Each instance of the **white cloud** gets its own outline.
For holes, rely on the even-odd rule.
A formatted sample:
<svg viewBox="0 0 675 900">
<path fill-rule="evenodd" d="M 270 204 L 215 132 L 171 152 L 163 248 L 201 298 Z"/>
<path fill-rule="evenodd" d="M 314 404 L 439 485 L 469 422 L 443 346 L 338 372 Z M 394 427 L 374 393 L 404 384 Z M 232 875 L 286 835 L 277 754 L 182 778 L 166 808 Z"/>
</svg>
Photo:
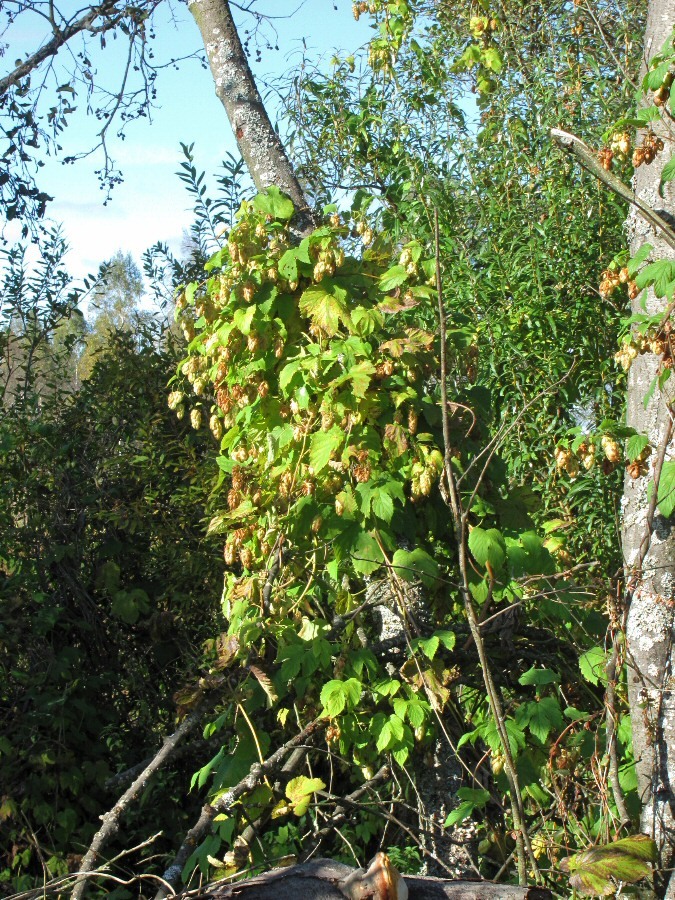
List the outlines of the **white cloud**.
<svg viewBox="0 0 675 900">
<path fill-rule="evenodd" d="M 65 204 L 54 211 L 56 217 L 62 221 L 64 234 L 71 249 L 67 258 L 68 269 L 77 279 L 96 271 L 101 263 L 112 256 L 119 250 L 130 253 L 139 265 L 144 251 L 159 240 L 168 244 L 175 253 L 179 251 L 183 231 L 188 221 L 186 214 L 178 205 L 160 202 L 158 203 L 139 204 L 133 209 L 87 209 L 88 203 L 79 208 L 74 203 L 70 209 Z"/>
</svg>

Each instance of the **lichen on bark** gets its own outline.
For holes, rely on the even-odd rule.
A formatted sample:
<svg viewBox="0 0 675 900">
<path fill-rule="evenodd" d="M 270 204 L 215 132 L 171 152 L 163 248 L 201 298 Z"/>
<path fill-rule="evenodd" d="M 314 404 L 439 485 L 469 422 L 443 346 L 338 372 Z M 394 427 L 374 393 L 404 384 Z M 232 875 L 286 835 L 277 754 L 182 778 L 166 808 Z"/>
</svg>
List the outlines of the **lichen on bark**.
<svg viewBox="0 0 675 900">
<path fill-rule="evenodd" d="M 227 0 L 192 0 L 187 4 L 200 31 L 213 77 L 217 96 L 224 106 L 240 151 L 258 192 L 275 185 L 290 197 L 296 207 L 295 228 L 303 234 L 311 230 L 313 223 L 310 207 L 279 137 L 270 120 L 251 71 Z"/>
<path fill-rule="evenodd" d="M 628 689 L 639 792 L 643 805 L 640 829 L 654 837 L 660 850 L 660 874 L 655 881 L 658 895 L 675 897 L 675 884 L 666 869 L 671 867 L 675 858 L 675 698 L 670 687 L 675 665 L 675 598 L 673 574 L 675 567 L 675 531 L 667 520 L 649 505 L 657 460 L 675 458 L 671 420 L 675 394 L 672 377 L 661 390 L 657 387 L 647 405 L 644 400 L 659 370 L 660 357 L 645 352 L 635 360 L 629 373 L 627 393 L 627 424 L 648 437 L 653 448 L 647 473 L 637 479 L 626 476 L 622 509 L 622 537 L 626 581 Z M 675 140 L 670 126 L 663 118 L 650 129 L 664 141 L 665 149 L 651 165 L 637 168 L 633 185 L 637 197 L 657 210 L 672 214 L 675 210 L 675 195 L 672 182 L 659 192 L 661 170 L 675 150 Z M 667 38 L 675 21 L 675 0 L 650 0 L 644 46 L 646 64 Z M 675 259 L 673 248 L 633 209 L 626 223 L 632 255 L 647 241 L 653 246 L 651 259 Z M 633 300 L 633 313 L 663 313 L 667 302 L 650 290 Z"/>
</svg>

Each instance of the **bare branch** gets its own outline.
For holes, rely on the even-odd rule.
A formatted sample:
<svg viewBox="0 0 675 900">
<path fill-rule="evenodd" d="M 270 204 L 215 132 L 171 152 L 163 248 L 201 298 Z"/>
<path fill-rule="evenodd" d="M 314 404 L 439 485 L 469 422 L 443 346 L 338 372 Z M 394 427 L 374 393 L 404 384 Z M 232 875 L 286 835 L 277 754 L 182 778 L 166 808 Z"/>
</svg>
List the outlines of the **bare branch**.
<svg viewBox="0 0 675 900">
<path fill-rule="evenodd" d="M 87 880 L 85 876 L 95 868 L 102 848 L 107 841 L 118 832 L 121 817 L 126 810 L 138 797 L 152 775 L 159 770 L 166 760 L 171 756 L 182 739 L 196 726 L 204 712 L 204 705 L 201 705 L 186 718 L 172 735 L 166 738 L 161 748 L 150 763 L 123 794 L 112 809 L 101 817 L 102 823 L 82 861 L 72 895 L 73 900 L 81 900 L 87 887 Z"/>
<path fill-rule="evenodd" d="M 336 828 L 348 819 L 348 806 L 359 801 L 363 796 L 383 782 L 390 778 L 392 769 L 387 765 L 383 765 L 373 777 L 360 786 L 353 792 L 338 802 L 332 814 L 328 819 L 325 825 L 316 833 L 312 850 L 304 856 L 305 860 L 314 854 L 324 839 Z"/>
<path fill-rule="evenodd" d="M 315 719 L 300 732 L 275 751 L 265 762 L 252 765 L 248 775 L 236 785 L 221 795 L 213 805 L 205 804 L 197 822 L 187 834 L 173 861 L 163 874 L 163 881 L 173 889 L 178 885 L 184 865 L 218 814 L 229 812 L 239 798 L 252 790 L 262 782 L 264 778 L 281 770 L 287 755 L 327 726 L 327 719 Z M 155 900 L 163 900 L 168 894 L 167 889 L 161 888 L 155 896 Z"/>
<path fill-rule="evenodd" d="M 0 80 L 0 97 L 27 76 L 45 60 L 56 55 L 62 46 L 79 33 L 90 30 L 98 17 L 111 16 L 111 17 L 100 30 L 107 30 L 116 27 L 122 14 L 116 7 L 117 0 L 105 0 L 105 2 L 92 8 L 84 16 L 60 30 L 55 30 L 53 37 L 43 45 L 40 49 L 30 56 L 10 73 Z M 116 10 L 119 14 L 113 18 L 112 15 Z"/>
</svg>

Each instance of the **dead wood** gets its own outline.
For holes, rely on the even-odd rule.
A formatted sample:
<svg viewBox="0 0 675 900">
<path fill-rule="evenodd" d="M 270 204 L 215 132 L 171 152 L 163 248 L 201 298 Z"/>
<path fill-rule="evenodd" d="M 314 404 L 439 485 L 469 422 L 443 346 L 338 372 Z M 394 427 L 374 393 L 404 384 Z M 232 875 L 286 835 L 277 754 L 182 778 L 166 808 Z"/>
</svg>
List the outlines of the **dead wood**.
<svg viewBox="0 0 675 900">
<path fill-rule="evenodd" d="M 543 888 L 498 884 L 487 881 L 451 881 L 432 877 L 404 876 L 402 885 L 392 881 L 388 890 L 372 883 L 370 876 L 378 859 L 386 856 L 379 853 L 367 871 L 353 869 L 345 864 L 326 859 L 320 859 L 286 868 L 276 869 L 250 879 L 229 884 L 213 885 L 205 892 L 191 896 L 191 900 L 276 900 L 374 900 L 422 900 L 550 900 L 552 894 Z"/>
</svg>

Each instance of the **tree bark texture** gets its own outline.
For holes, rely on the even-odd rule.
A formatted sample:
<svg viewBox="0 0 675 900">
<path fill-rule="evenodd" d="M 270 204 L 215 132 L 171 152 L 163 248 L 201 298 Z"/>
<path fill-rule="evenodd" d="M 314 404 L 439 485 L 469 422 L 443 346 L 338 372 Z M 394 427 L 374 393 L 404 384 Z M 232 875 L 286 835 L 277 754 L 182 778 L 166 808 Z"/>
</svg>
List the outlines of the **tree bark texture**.
<svg viewBox="0 0 675 900">
<path fill-rule="evenodd" d="M 361 897 L 357 881 L 351 888 L 343 888 L 346 881 L 355 871 L 344 864 L 326 859 L 319 859 L 306 864 L 271 871 L 252 879 L 221 886 L 214 886 L 207 892 L 194 896 L 192 900 L 285 900 L 342 900 L 351 897 Z M 548 890 L 476 881 L 445 881 L 441 879 L 415 876 L 405 876 L 408 900 L 546 900 L 552 896 Z M 398 900 L 392 893 L 373 893 L 366 888 L 362 896 L 374 900 Z"/>
<path fill-rule="evenodd" d="M 648 437 L 654 449 L 645 475 L 634 480 L 627 474 L 624 486 L 622 532 L 628 611 L 626 631 L 629 699 L 639 790 L 643 805 L 641 830 L 653 836 L 660 849 L 661 870 L 673 866 L 675 837 L 675 694 L 671 680 L 674 674 L 675 655 L 673 642 L 675 623 L 675 535 L 672 518 L 666 519 L 650 501 L 649 486 L 661 461 L 675 458 L 672 425 L 675 378 L 671 377 L 661 392 L 657 387 L 645 409 L 644 400 L 659 370 L 660 356 L 643 352 L 634 359 L 628 375 L 627 424 Z M 675 211 L 675 185 L 670 181 L 659 195 L 660 171 L 675 151 L 675 130 L 672 122 L 666 114 L 653 125 L 653 131 L 664 140 L 665 149 L 651 165 L 641 165 L 636 171 L 634 181 L 635 196 L 666 215 Z M 650 0 L 644 46 L 645 64 L 660 49 L 675 22 L 675 0 Z M 645 241 L 653 245 L 652 259 L 675 259 L 675 249 L 632 208 L 626 221 L 632 255 Z M 643 303 L 650 314 L 662 314 L 667 304 L 649 289 L 645 301 L 643 292 L 633 302 L 633 313 L 644 312 Z M 675 898 L 675 880 L 665 875 L 657 889 L 660 894 Z"/>
<path fill-rule="evenodd" d="M 284 148 L 268 116 L 247 60 L 227 0 L 189 0 L 189 8 L 200 30 L 214 81 L 216 93 L 225 108 L 239 148 L 256 187 L 260 192 L 274 184 L 290 197 L 296 208 L 295 224 L 300 232 L 305 233 L 311 230 L 313 225 L 310 209 Z"/>
</svg>

